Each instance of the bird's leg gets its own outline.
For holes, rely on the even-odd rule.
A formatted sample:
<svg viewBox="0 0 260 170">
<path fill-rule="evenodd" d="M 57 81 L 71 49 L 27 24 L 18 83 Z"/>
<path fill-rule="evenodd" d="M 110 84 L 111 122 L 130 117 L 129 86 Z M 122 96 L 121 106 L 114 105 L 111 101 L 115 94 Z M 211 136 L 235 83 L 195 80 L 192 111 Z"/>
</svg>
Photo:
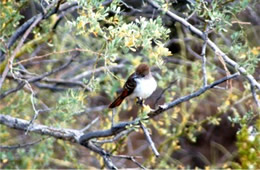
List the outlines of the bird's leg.
<svg viewBox="0 0 260 170">
<path fill-rule="evenodd" d="M 142 107 L 144 106 L 144 100 L 141 98 L 137 97 L 137 99 L 136 103 Z"/>
<path fill-rule="evenodd" d="M 116 109 L 114 108 L 113 107 L 112 111 L 111 124 L 112 129 L 114 125 L 114 118 L 116 114 Z"/>
</svg>

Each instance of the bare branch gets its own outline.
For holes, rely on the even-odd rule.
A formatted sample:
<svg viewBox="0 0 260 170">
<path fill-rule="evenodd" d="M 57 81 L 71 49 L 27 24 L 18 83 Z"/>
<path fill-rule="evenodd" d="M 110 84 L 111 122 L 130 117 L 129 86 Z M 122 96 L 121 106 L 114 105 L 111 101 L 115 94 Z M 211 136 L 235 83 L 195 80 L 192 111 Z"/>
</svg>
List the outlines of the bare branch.
<svg viewBox="0 0 260 170">
<path fill-rule="evenodd" d="M 41 80 L 48 83 L 55 83 L 56 85 L 71 86 L 79 86 L 86 89 L 90 90 L 83 82 L 79 81 L 73 81 L 62 79 L 53 79 L 45 78 Z"/>
<path fill-rule="evenodd" d="M 81 131 L 81 130 L 68 129 L 64 128 L 57 128 L 49 126 L 38 124 L 35 123 L 30 126 L 32 127 L 28 129 L 30 122 L 22 119 L 16 118 L 10 117 L 12 116 L 0 114 L 0 124 L 2 124 L 15 129 L 26 131 L 33 132 L 44 135 L 46 135 L 59 139 L 70 141 L 75 143 L 79 143 L 79 138 L 83 135 L 84 135 Z M 88 142 L 82 143 L 82 145 L 91 150 L 101 155 L 103 158 L 106 165 L 109 169 L 117 169 L 114 165 L 110 158 L 110 154 L 108 153 L 103 149 L 97 146 L 90 141 Z"/>
<path fill-rule="evenodd" d="M 170 82 L 168 86 L 164 89 L 162 91 L 158 96 L 155 101 L 154 106 L 156 106 L 156 105 L 161 98 L 164 93 L 170 88 L 171 88 L 172 85 L 176 83 L 177 80 L 173 80 L 175 81 Z"/>
<path fill-rule="evenodd" d="M 121 155 L 111 155 L 111 157 L 124 159 L 131 160 L 133 162 L 142 169 L 146 169 L 144 166 L 134 159 L 137 158 L 143 158 L 140 156 L 135 156 Z"/>
<path fill-rule="evenodd" d="M 30 26 L 21 39 L 18 44 L 11 56 L 8 63 L 7 63 L 1 78 L 0 81 L 0 90 L 2 86 L 7 74 L 10 71 L 8 70 L 13 68 L 12 67 L 13 61 L 16 55 L 19 51 L 27 37 L 35 26 L 43 19 L 43 15 L 38 15 L 35 20 Z"/>
<path fill-rule="evenodd" d="M 82 132 L 86 131 L 92 126 L 99 120 L 99 117 L 96 118 L 90 122 L 87 126 L 80 130 Z"/>
<path fill-rule="evenodd" d="M 52 91 L 63 91 L 68 89 L 64 87 L 57 87 L 56 85 L 48 84 L 37 82 L 33 83 L 35 86 L 41 89 L 48 89 Z"/>
<path fill-rule="evenodd" d="M 108 108 L 108 105 L 103 105 L 99 106 L 87 108 L 83 111 L 81 112 L 76 113 L 72 116 L 78 116 L 82 115 L 86 113 L 94 112 L 98 112 L 102 111 L 107 108 Z"/>
<path fill-rule="evenodd" d="M 10 150 L 22 148 L 26 148 L 30 146 L 32 146 L 41 142 L 43 139 L 38 139 L 40 140 L 36 140 L 36 141 L 24 144 L 20 144 L 11 146 L 1 146 L 0 144 L 0 149 L 6 149 Z"/>
<path fill-rule="evenodd" d="M 117 169 L 117 168 L 113 163 L 110 157 L 110 154 L 103 149 L 94 144 L 92 141 L 90 141 L 86 143 L 81 144 L 84 146 L 97 153 L 102 156 L 105 163 L 107 167 L 107 168 L 112 169 Z"/>
<path fill-rule="evenodd" d="M 117 134 L 117 136 L 116 134 L 114 138 L 100 141 L 99 142 L 98 140 L 93 142 L 100 144 L 108 143 L 111 143 L 116 141 L 122 137 L 134 131 L 134 129 L 130 129 L 123 131 Z"/>
<path fill-rule="evenodd" d="M 62 128 L 57 128 L 43 125 L 39 124 L 33 124 L 31 128 L 30 127 L 29 132 L 33 132 L 45 135 L 51 136 L 56 138 L 70 141 L 75 142 L 76 140 L 75 136 L 77 136 L 81 133 L 77 130 L 68 129 Z M 26 131 L 29 125 L 29 121 L 23 120 L 24 119 L 14 118 L 13 117 L 6 115 L 0 114 L 0 124 L 2 124 L 8 126 L 8 127 L 21 130 Z"/>
<path fill-rule="evenodd" d="M 56 73 L 64 69 L 72 63 L 73 59 L 77 56 L 78 56 L 78 53 L 76 54 L 72 57 L 70 58 L 68 62 L 67 62 L 63 65 L 57 68 L 56 68 L 49 72 L 43 73 L 42 75 L 30 78 L 31 79 L 25 80 L 29 83 L 33 83 L 39 81 L 44 78 L 51 75 L 52 74 Z M 16 88 L 13 88 L 1 94 L 0 95 L 0 100 L 7 96 L 8 95 L 17 91 L 21 89 L 26 83 L 25 81 L 21 81 Z"/>
<path fill-rule="evenodd" d="M 154 143 L 151 138 L 149 132 L 146 127 L 145 127 L 141 121 L 140 120 L 140 125 L 143 131 L 148 142 L 152 149 L 152 150 L 157 158 L 158 157 L 160 156 L 160 155 L 156 148 Z"/>
<path fill-rule="evenodd" d="M 250 86 L 252 94 L 255 102 L 258 108 L 259 107 L 260 109 L 260 103 L 257 97 L 257 95 L 254 87 L 252 83 L 251 84 Z"/>
<path fill-rule="evenodd" d="M 169 103 L 165 104 L 161 106 L 159 106 L 159 109 L 158 109 L 153 112 L 148 114 L 149 117 L 153 117 L 156 116 L 161 113 L 181 103 L 189 100 L 202 94 L 211 88 L 213 88 L 218 85 L 226 81 L 234 78 L 240 75 L 239 73 L 235 73 L 235 74 L 230 75 L 216 81 L 211 84 L 201 88 L 198 90 L 186 96 L 181 97 Z"/>
<path fill-rule="evenodd" d="M 208 37 L 208 33 L 210 25 L 206 25 L 206 28 L 204 34 L 204 42 L 202 48 L 201 57 L 202 55 L 202 67 L 203 81 L 203 85 L 204 87 L 207 86 L 207 81 L 206 66 L 206 50 Z"/>
<path fill-rule="evenodd" d="M 95 74 L 97 74 L 101 72 L 107 70 L 105 69 L 112 71 L 118 70 L 124 67 L 124 65 L 123 64 L 119 64 L 119 65 L 103 67 L 100 67 L 94 70 L 88 70 L 82 73 L 81 73 L 70 80 L 73 80 L 71 81 L 79 80 L 84 78 L 88 78 L 90 76 L 94 73 Z"/>
</svg>

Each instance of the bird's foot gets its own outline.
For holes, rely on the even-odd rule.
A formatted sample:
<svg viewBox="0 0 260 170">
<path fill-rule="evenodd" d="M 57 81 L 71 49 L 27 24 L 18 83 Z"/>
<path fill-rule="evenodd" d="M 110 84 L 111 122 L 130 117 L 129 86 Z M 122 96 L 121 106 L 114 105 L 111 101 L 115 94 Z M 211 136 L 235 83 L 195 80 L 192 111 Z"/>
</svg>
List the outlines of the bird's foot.
<svg viewBox="0 0 260 170">
<path fill-rule="evenodd" d="M 136 97 L 136 103 L 142 107 L 144 107 L 144 100 L 138 97 Z"/>
</svg>

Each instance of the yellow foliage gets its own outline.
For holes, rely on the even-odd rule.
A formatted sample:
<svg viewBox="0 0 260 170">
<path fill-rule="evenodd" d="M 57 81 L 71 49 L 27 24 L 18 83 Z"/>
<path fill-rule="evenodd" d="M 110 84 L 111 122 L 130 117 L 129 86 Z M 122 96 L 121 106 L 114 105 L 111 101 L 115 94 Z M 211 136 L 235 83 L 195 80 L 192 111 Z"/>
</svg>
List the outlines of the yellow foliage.
<svg viewBox="0 0 260 170">
<path fill-rule="evenodd" d="M 151 109 L 149 105 L 144 105 L 143 110 L 144 113 L 148 113 L 151 112 Z"/>
<path fill-rule="evenodd" d="M 135 58 L 131 60 L 131 61 L 134 66 L 138 66 L 141 62 L 141 57 L 135 57 Z"/>
<path fill-rule="evenodd" d="M 4 163 L 4 164 L 8 162 L 8 159 L 4 159 L 3 158 L 2 163 Z"/>
<path fill-rule="evenodd" d="M 253 53 L 251 54 L 258 55 L 260 54 L 260 46 L 256 47 L 253 47 L 251 51 Z"/>
<path fill-rule="evenodd" d="M 230 100 L 226 100 L 225 102 L 225 106 L 229 106 L 230 104 Z"/>
</svg>

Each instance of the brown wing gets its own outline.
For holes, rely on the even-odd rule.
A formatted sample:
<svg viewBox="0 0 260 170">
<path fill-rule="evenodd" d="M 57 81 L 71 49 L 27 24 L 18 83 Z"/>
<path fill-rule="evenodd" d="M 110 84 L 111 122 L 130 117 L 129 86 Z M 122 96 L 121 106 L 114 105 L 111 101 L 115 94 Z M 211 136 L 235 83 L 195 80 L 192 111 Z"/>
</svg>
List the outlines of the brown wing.
<svg viewBox="0 0 260 170">
<path fill-rule="evenodd" d="M 135 73 L 131 74 L 133 75 L 130 75 L 123 87 L 123 91 L 122 92 L 116 99 L 116 100 L 109 105 L 109 108 L 113 108 L 119 106 L 121 104 L 125 97 L 126 97 L 132 94 L 136 86 L 136 82 L 133 77 L 134 77 Z"/>
<path fill-rule="evenodd" d="M 131 95 L 136 87 L 136 82 L 133 77 L 134 77 L 135 73 L 131 74 L 124 85 L 123 90 L 122 94 L 123 93 L 125 92 L 126 93 L 125 91 L 127 91 L 127 96 Z"/>
</svg>

